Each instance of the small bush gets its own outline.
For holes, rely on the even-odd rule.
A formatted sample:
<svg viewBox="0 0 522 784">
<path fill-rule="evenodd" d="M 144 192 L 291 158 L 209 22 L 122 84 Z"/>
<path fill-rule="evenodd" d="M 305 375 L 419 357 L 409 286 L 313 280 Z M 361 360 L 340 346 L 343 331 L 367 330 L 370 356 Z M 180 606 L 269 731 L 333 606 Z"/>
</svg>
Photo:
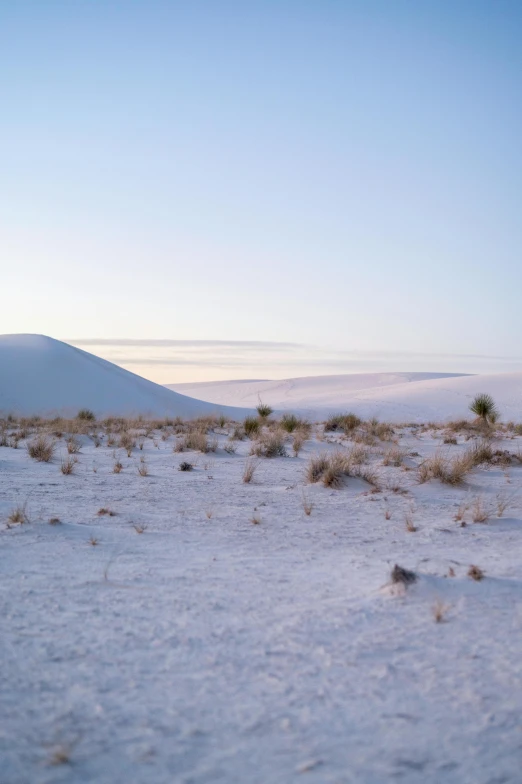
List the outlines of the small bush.
<svg viewBox="0 0 522 784">
<path fill-rule="evenodd" d="M 483 570 L 479 567 L 475 565 L 471 565 L 467 573 L 470 578 L 476 581 L 481 581 L 485 577 Z"/>
<path fill-rule="evenodd" d="M 417 581 L 417 575 L 413 571 L 403 568 L 396 564 L 393 569 L 391 573 L 391 579 L 392 583 L 396 584 L 398 583 L 404 585 L 405 587 L 410 585 Z"/>
<path fill-rule="evenodd" d="M 267 404 L 265 404 L 260 400 L 258 405 L 256 409 L 259 416 L 263 419 L 267 418 L 273 413 L 273 409 Z"/>
<path fill-rule="evenodd" d="M 285 444 L 285 435 L 282 431 L 277 430 L 267 433 L 263 433 L 259 440 L 252 445 L 251 454 L 268 458 L 283 457 L 287 457 L 288 456 Z"/>
<path fill-rule="evenodd" d="M 297 418 L 294 414 L 291 413 L 283 415 L 279 423 L 280 427 L 284 430 L 289 433 L 293 433 L 301 424 L 301 420 Z"/>
<path fill-rule="evenodd" d="M 88 421 L 90 422 L 95 421 L 96 418 L 94 413 L 91 410 L 87 409 L 81 409 L 78 413 L 76 418 L 83 421 Z"/>
<path fill-rule="evenodd" d="M 484 422 L 493 424 L 497 421 L 499 413 L 492 396 L 486 393 L 480 393 L 474 398 L 469 407 L 471 412 L 473 413 Z"/>
<path fill-rule="evenodd" d="M 67 447 L 68 454 L 75 454 L 80 453 L 81 445 L 75 437 L 72 436 L 67 439 L 66 443 Z"/>
<path fill-rule="evenodd" d="M 62 459 L 61 464 L 61 470 L 62 474 L 67 475 L 72 474 L 74 470 L 75 462 L 74 458 L 68 457 L 70 458 Z"/>
<path fill-rule="evenodd" d="M 332 414 L 327 420 L 325 424 L 324 431 L 329 432 L 341 431 L 348 433 L 354 430 L 362 424 L 362 420 L 359 417 L 352 413 L 343 414 Z"/>
<path fill-rule="evenodd" d="M 193 470 L 193 465 L 186 461 L 184 461 L 179 464 L 178 470 L 184 472 L 185 472 Z"/>
<path fill-rule="evenodd" d="M 259 464 L 259 460 L 249 457 L 246 461 L 243 473 L 242 478 L 243 483 L 250 483 Z"/>
<path fill-rule="evenodd" d="M 247 416 L 243 423 L 243 428 L 245 433 L 247 437 L 252 439 L 258 435 L 260 431 L 260 424 L 259 420 L 255 417 L 251 416 Z"/>
<path fill-rule="evenodd" d="M 43 434 L 41 434 L 29 443 L 27 447 L 30 457 L 40 462 L 50 462 L 54 456 L 55 444 Z"/>
</svg>

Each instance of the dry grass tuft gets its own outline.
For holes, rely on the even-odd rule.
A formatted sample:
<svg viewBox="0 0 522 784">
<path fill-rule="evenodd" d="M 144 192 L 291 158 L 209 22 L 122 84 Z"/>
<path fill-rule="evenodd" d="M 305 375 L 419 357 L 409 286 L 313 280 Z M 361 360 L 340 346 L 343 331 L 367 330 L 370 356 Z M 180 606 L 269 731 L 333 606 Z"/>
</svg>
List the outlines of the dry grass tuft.
<svg viewBox="0 0 522 784">
<path fill-rule="evenodd" d="M 67 450 L 68 454 L 76 454 L 80 452 L 81 446 L 80 442 L 73 436 L 71 436 L 66 440 Z"/>
<path fill-rule="evenodd" d="M 62 459 L 61 464 L 61 472 L 65 475 L 69 475 L 73 473 L 76 461 L 71 457 Z"/>
<path fill-rule="evenodd" d="M 147 529 L 147 525 L 143 524 L 134 524 L 133 527 L 137 534 L 141 534 L 145 532 Z"/>
<path fill-rule="evenodd" d="M 302 506 L 306 516 L 310 516 L 314 506 L 313 502 L 310 501 L 305 492 L 303 488 L 302 495 Z"/>
<path fill-rule="evenodd" d="M 252 457 L 247 458 L 243 472 L 242 479 L 243 483 L 250 483 L 253 478 L 260 461 Z"/>
<path fill-rule="evenodd" d="M 97 546 L 99 542 L 100 541 L 96 538 L 92 536 L 91 537 L 89 540 L 89 544 L 93 546 Z"/>
<path fill-rule="evenodd" d="M 62 523 L 58 517 L 53 517 L 48 520 L 50 525 L 58 525 Z"/>
<path fill-rule="evenodd" d="M 477 496 L 474 500 L 471 507 L 472 517 L 473 522 L 477 523 L 481 523 L 485 522 L 489 518 L 489 514 L 482 496 Z"/>
<path fill-rule="evenodd" d="M 24 503 L 23 505 L 19 505 L 12 510 L 8 517 L 9 523 L 14 524 L 24 524 L 29 522 L 29 520 L 26 509 L 26 504 Z"/>
<path fill-rule="evenodd" d="M 138 472 L 140 476 L 144 477 L 148 476 L 149 472 L 149 470 L 144 457 L 142 457 L 140 461 L 140 465 L 138 467 Z"/>
<path fill-rule="evenodd" d="M 279 429 L 261 433 L 258 440 L 252 444 L 251 450 L 251 454 L 260 457 L 272 458 L 279 457 L 287 457 L 288 455 L 285 445 L 285 433 Z"/>
<path fill-rule="evenodd" d="M 55 447 L 55 443 L 48 438 L 45 434 L 41 434 L 29 443 L 27 447 L 30 457 L 40 462 L 50 462 L 54 455 Z"/>
<path fill-rule="evenodd" d="M 120 460 L 116 460 L 113 466 L 113 473 L 118 474 L 123 470 L 123 465 Z"/>
<path fill-rule="evenodd" d="M 98 516 L 104 516 L 106 515 L 111 517 L 116 516 L 117 513 L 109 508 L 105 507 L 103 507 L 98 510 L 97 515 Z"/>
</svg>

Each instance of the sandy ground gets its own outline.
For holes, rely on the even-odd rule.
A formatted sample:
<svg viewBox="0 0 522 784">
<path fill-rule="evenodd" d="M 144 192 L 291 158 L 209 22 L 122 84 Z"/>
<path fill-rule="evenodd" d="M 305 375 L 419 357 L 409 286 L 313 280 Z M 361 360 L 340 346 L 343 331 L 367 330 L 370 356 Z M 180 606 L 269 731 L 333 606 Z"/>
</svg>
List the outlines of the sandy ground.
<svg viewBox="0 0 522 784">
<path fill-rule="evenodd" d="M 400 445 L 410 453 L 403 467 L 383 466 L 381 451 L 390 445 L 378 442 L 369 460 L 379 474 L 380 493 L 359 479 L 347 479 L 339 490 L 305 483 L 305 468 L 312 453 L 336 448 L 334 444 L 311 439 L 299 456 L 261 460 L 251 485 L 241 480 L 251 441 L 239 442 L 236 455 L 222 451 L 227 435 L 219 431 L 216 454 L 173 453 L 173 436 L 162 442 L 158 432 L 129 457 L 118 449 L 123 471 L 113 474 L 114 450 L 103 441 L 99 449 L 84 435 L 73 475 L 62 475 L 63 439 L 51 464 L 34 462 L 24 446 L 0 449 L 0 755 L 1 784 L 57 782 L 181 782 L 185 784 L 287 782 L 496 784 L 522 781 L 522 523 L 520 515 L 521 464 L 474 469 L 462 487 L 417 482 L 416 466 L 441 446 L 441 432 L 400 431 Z M 463 503 L 471 506 L 480 497 L 490 513 L 486 523 L 473 523 L 468 509 L 464 528 L 454 517 Z M 387 585 L 394 563 L 415 570 L 420 578 L 406 590 Z M 7 526 L 8 516 L 18 504 L 25 504 L 29 522 Z M 486 577 L 478 583 L 466 576 L 471 563 L 481 567 Z M 501 441 L 499 448 L 518 451 L 520 438 Z M 198 462 L 191 473 L 176 470 L 183 459 Z M 457 454 L 468 447 L 459 436 L 459 445 L 443 448 Z M 150 472 L 142 478 L 137 470 L 144 455 Z M 115 516 L 96 516 L 101 506 L 115 511 Z M 303 495 L 314 506 L 308 517 L 303 508 Z M 409 514 L 417 530 L 409 533 L 404 522 Z M 435 622 L 435 606 L 442 606 L 442 622 Z"/>
</svg>

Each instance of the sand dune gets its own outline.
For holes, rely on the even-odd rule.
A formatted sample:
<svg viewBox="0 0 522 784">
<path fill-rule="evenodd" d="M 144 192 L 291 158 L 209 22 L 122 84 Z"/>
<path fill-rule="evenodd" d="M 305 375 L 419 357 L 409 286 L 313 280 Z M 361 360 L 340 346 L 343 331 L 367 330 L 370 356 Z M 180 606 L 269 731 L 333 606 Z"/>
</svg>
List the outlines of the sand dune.
<svg viewBox="0 0 522 784">
<path fill-rule="evenodd" d="M 296 378 L 277 381 L 235 381 L 211 383 L 169 385 L 169 388 L 199 398 L 221 404 L 255 406 L 259 398 L 279 410 L 295 410 L 314 418 L 320 418 L 334 411 L 351 410 L 364 417 L 373 416 L 393 421 L 416 421 L 439 420 L 467 416 L 470 401 L 478 392 L 492 393 L 504 419 L 522 419 L 522 373 L 467 375 L 416 373 L 384 373 Z"/>
<path fill-rule="evenodd" d="M 89 408 L 98 415 L 135 415 L 194 417 L 222 410 L 224 406 L 195 400 L 142 378 L 107 361 L 57 340 L 41 335 L 0 335 L 0 412 L 27 415 L 74 415 L 81 408 Z M 224 411 L 235 419 L 244 416 L 245 411 Z"/>
</svg>

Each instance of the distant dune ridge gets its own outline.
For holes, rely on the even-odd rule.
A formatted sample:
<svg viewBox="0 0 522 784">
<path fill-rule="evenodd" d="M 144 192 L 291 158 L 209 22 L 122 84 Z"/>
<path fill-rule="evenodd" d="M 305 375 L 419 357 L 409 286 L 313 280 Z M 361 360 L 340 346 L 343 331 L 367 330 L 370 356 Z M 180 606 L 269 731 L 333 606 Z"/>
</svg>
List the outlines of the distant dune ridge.
<svg viewBox="0 0 522 784">
<path fill-rule="evenodd" d="M 260 398 L 275 409 L 295 411 L 312 419 L 321 419 L 331 413 L 343 411 L 352 411 L 365 418 L 375 416 L 382 420 L 398 422 L 440 421 L 470 416 L 469 405 L 476 393 L 487 392 L 493 396 L 504 419 L 522 420 L 522 372 L 500 374 L 466 375 L 427 373 L 377 373 L 296 378 L 276 381 L 234 381 L 168 385 L 168 388 L 199 398 L 229 405 L 255 406 Z"/>
<path fill-rule="evenodd" d="M 245 417 L 246 410 L 227 409 L 226 406 L 195 400 L 147 380 L 96 356 L 57 340 L 41 335 L 19 334 L 0 336 L 0 410 L 1 414 L 36 415 L 74 415 L 82 408 L 88 408 L 98 416 L 118 415 L 127 416 L 140 414 L 156 417 L 165 416 L 191 418 L 220 411 L 233 418 Z"/>
<path fill-rule="evenodd" d="M 164 416 L 190 418 L 213 413 L 223 413 L 233 419 L 241 419 L 255 408 L 260 399 L 278 411 L 291 410 L 317 421 L 334 412 L 352 411 L 363 417 L 375 416 L 382 420 L 401 422 L 438 421 L 469 416 L 469 403 L 477 393 L 486 392 L 493 396 L 504 419 L 522 420 L 522 372 L 484 375 L 464 375 L 433 373 L 377 373 L 322 376 L 275 380 L 243 380 L 184 384 L 158 385 L 94 355 L 49 337 L 25 334 L 0 336 L 0 414 L 36 415 L 74 415 L 82 408 L 90 408 L 97 416 L 120 415 Z"/>
</svg>

